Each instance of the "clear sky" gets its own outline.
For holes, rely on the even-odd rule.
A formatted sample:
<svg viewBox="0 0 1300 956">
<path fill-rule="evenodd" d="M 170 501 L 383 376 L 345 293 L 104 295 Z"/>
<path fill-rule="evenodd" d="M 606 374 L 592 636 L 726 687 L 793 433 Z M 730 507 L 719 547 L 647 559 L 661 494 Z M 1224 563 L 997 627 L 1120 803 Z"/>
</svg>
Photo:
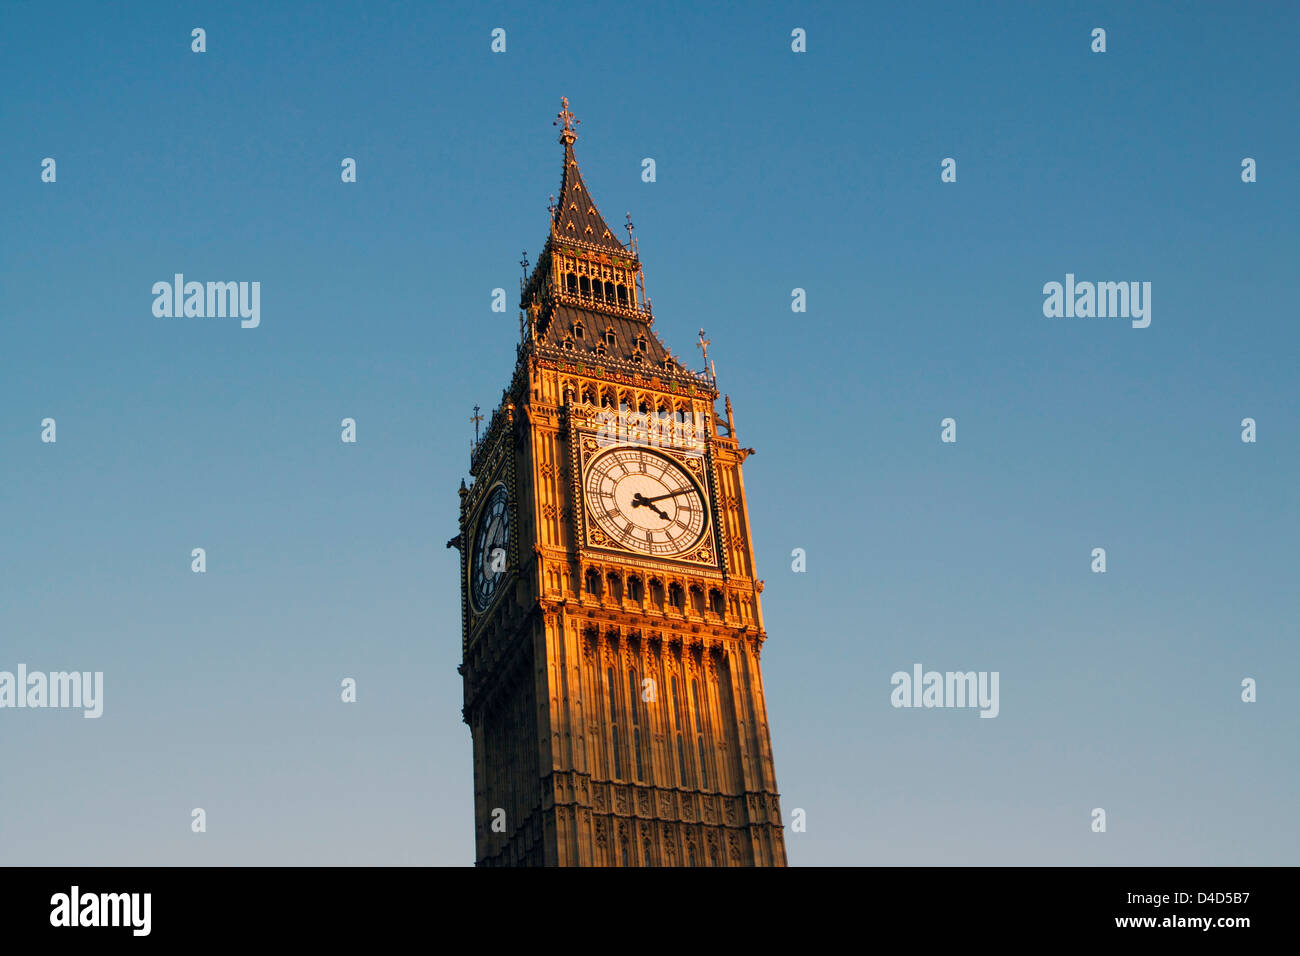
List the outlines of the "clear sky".
<svg viewBox="0 0 1300 956">
<path fill-rule="evenodd" d="M 0 862 L 27 864 L 472 864 L 472 748 L 461 710 L 456 521 L 475 404 L 494 408 L 512 371 L 518 316 L 490 312 L 492 288 L 516 292 L 521 249 L 535 261 L 562 169 L 552 121 L 564 94 L 581 122 L 576 149 L 587 184 L 611 225 L 632 211 L 660 335 L 685 358 L 703 325 L 749 459 L 744 469 L 769 634 L 763 671 L 783 810 L 805 809 L 808 832 L 786 834 L 791 864 L 1294 864 L 1300 861 L 1296 548 L 1298 468 L 1297 7 L 1285 3 L 733 4 L 15 3 L 0 12 L 0 670 L 103 670 L 105 713 L 0 709 Z M 154 317 L 152 285 L 179 272 L 191 279 L 260 281 L 262 322 Z M 1000 713 L 891 707 L 892 673 L 928 669 L 1000 672 Z M 1150 281 L 1152 322 L 1043 316 L 1043 286 L 1070 273 L 1080 281 Z M 339 703 L 341 678 L 358 680 L 358 703 Z M 340 442 L 341 418 L 357 420 L 357 444 Z M 207 573 L 190 573 L 192 548 L 207 549 Z M 193 807 L 206 809 L 208 833 L 190 833 Z M 357 159 L 357 183 L 340 182 L 342 158 Z M 207 53 L 191 53 L 191 28 L 207 30 Z M 957 443 L 939 441 L 944 417 L 957 419 Z M 1090 52 L 1092 28 L 1107 29 L 1107 52 Z M 43 418 L 57 420 L 57 444 L 40 442 Z M 1107 573 L 1090 572 L 1093 548 L 1107 549 Z M 506 53 L 490 52 L 492 28 L 507 30 Z M 42 158 L 57 160 L 57 182 L 41 183 Z M 791 289 L 806 289 L 807 313 L 791 312 Z M 1256 419 L 1258 442 L 1241 442 L 1242 418 Z M 957 182 L 939 181 L 943 158 L 957 160 Z M 1245 677 L 1258 680 L 1258 702 L 1240 701 Z M 1256 159 L 1258 182 L 1242 183 L 1242 158 Z M 791 52 L 793 28 L 807 30 L 807 53 Z M 1095 807 L 1107 810 L 1107 833 L 1090 830 Z M 807 572 L 791 571 L 792 549 L 806 549 Z"/>
</svg>

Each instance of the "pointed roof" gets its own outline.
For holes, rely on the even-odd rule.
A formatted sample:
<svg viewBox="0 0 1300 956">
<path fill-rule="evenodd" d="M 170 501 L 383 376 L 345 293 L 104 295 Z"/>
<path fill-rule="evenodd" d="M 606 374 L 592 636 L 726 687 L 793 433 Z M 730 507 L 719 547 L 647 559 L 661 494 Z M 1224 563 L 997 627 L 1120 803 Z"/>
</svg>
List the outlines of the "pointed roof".
<svg viewBox="0 0 1300 956">
<path fill-rule="evenodd" d="M 645 375 L 667 381 L 708 386 L 706 378 L 686 365 L 664 345 L 654 327 L 648 304 L 635 288 L 642 271 L 635 243 L 623 244 L 613 234 L 595 206 L 584 183 L 573 150 L 576 122 L 565 97 L 555 125 L 563 125 L 558 141 L 565 147 L 560 200 L 552 209 L 551 230 L 537 264 L 521 291 L 520 307 L 531 314 L 529 342 L 551 361 L 604 367 L 622 375 Z M 615 268 L 625 269 L 627 299 L 587 295 L 565 283 L 579 278 L 573 273 L 552 274 L 553 258 L 558 252 L 602 259 L 607 252 Z"/>
<path fill-rule="evenodd" d="M 564 97 L 555 125 L 564 124 L 559 139 L 564 146 L 564 157 L 559 201 L 556 205 L 552 221 L 552 233 L 560 238 L 584 242 L 609 251 L 627 255 L 629 251 L 617 238 L 599 212 L 583 181 L 572 145 L 578 136 L 574 127 L 577 122 L 568 108 L 568 99 Z"/>
</svg>

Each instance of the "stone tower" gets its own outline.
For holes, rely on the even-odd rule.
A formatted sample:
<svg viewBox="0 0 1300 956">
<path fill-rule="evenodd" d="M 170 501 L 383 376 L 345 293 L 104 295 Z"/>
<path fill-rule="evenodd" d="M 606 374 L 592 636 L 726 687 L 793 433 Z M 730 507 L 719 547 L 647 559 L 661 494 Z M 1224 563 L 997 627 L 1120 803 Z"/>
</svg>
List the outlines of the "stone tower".
<svg viewBox="0 0 1300 956">
<path fill-rule="evenodd" d="M 564 166 L 544 248 L 522 289 L 520 345 L 514 374 L 471 457 L 472 484 L 461 488 L 459 548 L 462 574 L 464 717 L 472 732 L 477 865 L 710 866 L 785 865 L 786 856 L 760 664 L 764 631 L 741 466 L 752 450 L 738 446 L 729 399 L 721 422 L 714 407 L 720 396 L 711 373 L 695 371 L 663 345 L 656 332 L 630 221 L 626 245 L 613 234 L 588 194 L 574 154 L 575 123 L 565 99 L 558 119 Z"/>
</svg>

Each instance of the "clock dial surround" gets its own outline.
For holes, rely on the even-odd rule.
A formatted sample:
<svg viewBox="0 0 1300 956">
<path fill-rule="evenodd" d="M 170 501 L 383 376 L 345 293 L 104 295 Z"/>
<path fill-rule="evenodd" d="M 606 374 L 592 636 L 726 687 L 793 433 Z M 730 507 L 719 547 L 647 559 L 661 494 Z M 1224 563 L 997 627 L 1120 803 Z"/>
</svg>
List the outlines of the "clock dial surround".
<svg viewBox="0 0 1300 956">
<path fill-rule="evenodd" d="M 584 495 L 591 521 L 612 541 L 632 551 L 649 556 L 674 557 L 689 553 L 703 538 L 709 522 L 705 496 L 696 480 L 673 458 L 645 447 L 621 447 L 602 452 L 589 463 L 584 478 Z"/>
<path fill-rule="evenodd" d="M 489 494 L 480 514 L 474 535 L 470 561 L 470 594 L 475 609 L 481 613 L 490 606 L 505 575 L 505 564 L 510 532 L 510 518 L 506 486 L 498 484 Z"/>
</svg>

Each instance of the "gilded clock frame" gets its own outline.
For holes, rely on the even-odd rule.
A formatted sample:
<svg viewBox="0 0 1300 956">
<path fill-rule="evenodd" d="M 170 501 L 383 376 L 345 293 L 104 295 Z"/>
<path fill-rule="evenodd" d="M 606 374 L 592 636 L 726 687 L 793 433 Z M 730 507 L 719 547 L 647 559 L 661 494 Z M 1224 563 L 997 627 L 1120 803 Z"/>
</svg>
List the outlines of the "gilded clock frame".
<svg viewBox="0 0 1300 956">
<path fill-rule="evenodd" d="M 617 557 L 620 562 L 651 568 L 668 568 L 685 565 L 723 575 L 725 566 L 723 542 L 721 538 L 716 493 L 717 484 L 713 462 L 705 443 L 697 451 L 663 445 L 613 441 L 600 437 L 598 431 L 571 419 L 569 433 L 574 538 L 583 552 Z M 587 465 L 598 455 L 615 448 L 633 448 L 642 447 L 668 458 L 682 469 L 696 485 L 704 498 L 706 525 L 701 536 L 687 553 L 669 556 L 652 556 L 629 548 L 605 534 L 590 517 L 585 485 Z"/>
</svg>

